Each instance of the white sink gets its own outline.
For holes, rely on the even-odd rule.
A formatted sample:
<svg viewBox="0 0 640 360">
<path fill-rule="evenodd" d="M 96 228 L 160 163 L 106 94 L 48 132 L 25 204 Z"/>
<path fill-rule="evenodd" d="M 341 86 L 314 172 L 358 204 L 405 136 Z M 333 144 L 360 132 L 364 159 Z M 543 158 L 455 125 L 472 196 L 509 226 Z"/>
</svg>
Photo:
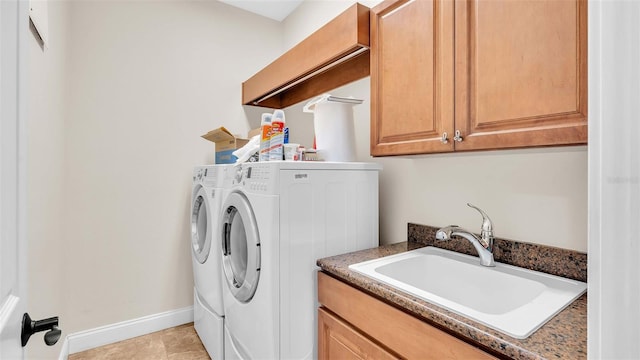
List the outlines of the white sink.
<svg viewBox="0 0 640 360">
<path fill-rule="evenodd" d="M 433 247 L 427 247 L 360 263 L 349 266 L 350 269 L 409 293 L 428 302 L 441 306 L 518 339 L 525 339 L 587 290 L 586 283 L 499 263 L 494 267 L 487 267 L 480 265 L 479 258 Z"/>
</svg>

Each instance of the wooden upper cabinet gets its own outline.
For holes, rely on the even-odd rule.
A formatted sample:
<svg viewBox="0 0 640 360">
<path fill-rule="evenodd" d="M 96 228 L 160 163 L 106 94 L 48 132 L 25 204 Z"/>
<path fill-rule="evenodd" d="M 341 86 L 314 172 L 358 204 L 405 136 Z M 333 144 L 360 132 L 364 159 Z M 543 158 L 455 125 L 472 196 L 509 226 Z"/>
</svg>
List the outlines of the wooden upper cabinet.
<svg viewBox="0 0 640 360">
<path fill-rule="evenodd" d="M 420 0 L 388 0 L 372 9 L 370 22 L 371 30 L 371 154 L 375 156 L 453 151 L 453 142 L 442 143 L 442 133 L 451 134 L 453 130 L 454 106 L 454 2 L 447 0 L 442 1 Z"/>
<path fill-rule="evenodd" d="M 387 0 L 371 10 L 371 152 L 373 156 L 430 153 L 436 152 L 582 144 L 587 143 L 587 0 L 434 0 Z M 453 141 L 456 130 L 460 131 L 462 141 Z M 446 145 L 441 140 L 445 131 L 449 135 Z"/>
<path fill-rule="evenodd" d="M 587 143 L 587 0 L 538 0 L 534 1 L 490 0 L 456 1 L 456 110 L 455 125 L 462 133 L 463 141 L 455 144 L 456 150 L 470 150 L 580 144 Z"/>
</svg>

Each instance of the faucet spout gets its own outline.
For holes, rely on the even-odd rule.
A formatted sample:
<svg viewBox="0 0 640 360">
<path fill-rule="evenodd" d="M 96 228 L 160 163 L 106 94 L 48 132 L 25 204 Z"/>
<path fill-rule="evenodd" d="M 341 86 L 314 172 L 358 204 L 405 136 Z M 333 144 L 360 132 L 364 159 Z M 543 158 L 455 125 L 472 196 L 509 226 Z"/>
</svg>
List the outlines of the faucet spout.
<svg viewBox="0 0 640 360">
<path fill-rule="evenodd" d="M 465 238 L 473 245 L 479 256 L 481 265 L 491 267 L 495 266 L 492 247 L 485 247 L 482 243 L 481 238 L 474 234 L 456 225 L 452 225 L 439 229 L 436 233 L 436 240 L 445 241 L 451 240 L 451 236 L 459 236 Z"/>
<path fill-rule="evenodd" d="M 439 229 L 436 233 L 436 239 L 442 241 L 446 241 L 450 240 L 452 236 L 459 236 L 469 240 L 479 254 L 481 265 L 493 267 L 495 265 L 493 253 L 494 248 L 493 225 L 487 214 L 479 208 L 473 205 L 468 203 L 468 206 L 477 210 L 482 215 L 483 219 L 480 237 L 456 225 L 452 225 Z"/>
</svg>

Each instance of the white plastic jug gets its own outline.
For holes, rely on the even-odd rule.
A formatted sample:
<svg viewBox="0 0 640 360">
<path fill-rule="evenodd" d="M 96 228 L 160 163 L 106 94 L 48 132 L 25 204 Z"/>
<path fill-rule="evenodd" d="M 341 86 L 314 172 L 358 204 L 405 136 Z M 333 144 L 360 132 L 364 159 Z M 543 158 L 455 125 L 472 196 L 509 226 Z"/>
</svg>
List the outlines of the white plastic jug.
<svg viewBox="0 0 640 360">
<path fill-rule="evenodd" d="M 324 94 L 307 103 L 303 108 L 303 112 L 310 113 L 314 113 L 314 126 L 316 147 L 319 157 L 326 161 L 344 162 L 355 161 L 355 135 L 353 109 L 353 105 L 361 104 L 363 100 L 351 98 L 336 97 L 329 94 Z"/>
</svg>

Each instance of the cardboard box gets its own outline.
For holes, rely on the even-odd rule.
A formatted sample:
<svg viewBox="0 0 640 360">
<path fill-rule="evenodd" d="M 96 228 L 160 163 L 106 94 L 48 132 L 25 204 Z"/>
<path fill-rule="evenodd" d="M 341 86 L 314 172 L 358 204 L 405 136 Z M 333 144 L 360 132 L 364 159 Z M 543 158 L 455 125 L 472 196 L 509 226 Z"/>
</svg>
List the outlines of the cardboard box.
<svg viewBox="0 0 640 360">
<path fill-rule="evenodd" d="M 257 128 L 249 131 L 248 136 L 249 139 L 253 138 L 254 136 L 262 134 L 261 133 L 261 128 Z"/>
<path fill-rule="evenodd" d="M 206 134 L 201 136 L 205 139 L 215 143 L 215 164 L 231 164 L 236 162 L 237 158 L 231 153 L 234 151 L 242 147 L 248 143 L 248 139 L 239 138 L 235 136 L 224 127 L 221 127 L 210 131 Z"/>
</svg>

